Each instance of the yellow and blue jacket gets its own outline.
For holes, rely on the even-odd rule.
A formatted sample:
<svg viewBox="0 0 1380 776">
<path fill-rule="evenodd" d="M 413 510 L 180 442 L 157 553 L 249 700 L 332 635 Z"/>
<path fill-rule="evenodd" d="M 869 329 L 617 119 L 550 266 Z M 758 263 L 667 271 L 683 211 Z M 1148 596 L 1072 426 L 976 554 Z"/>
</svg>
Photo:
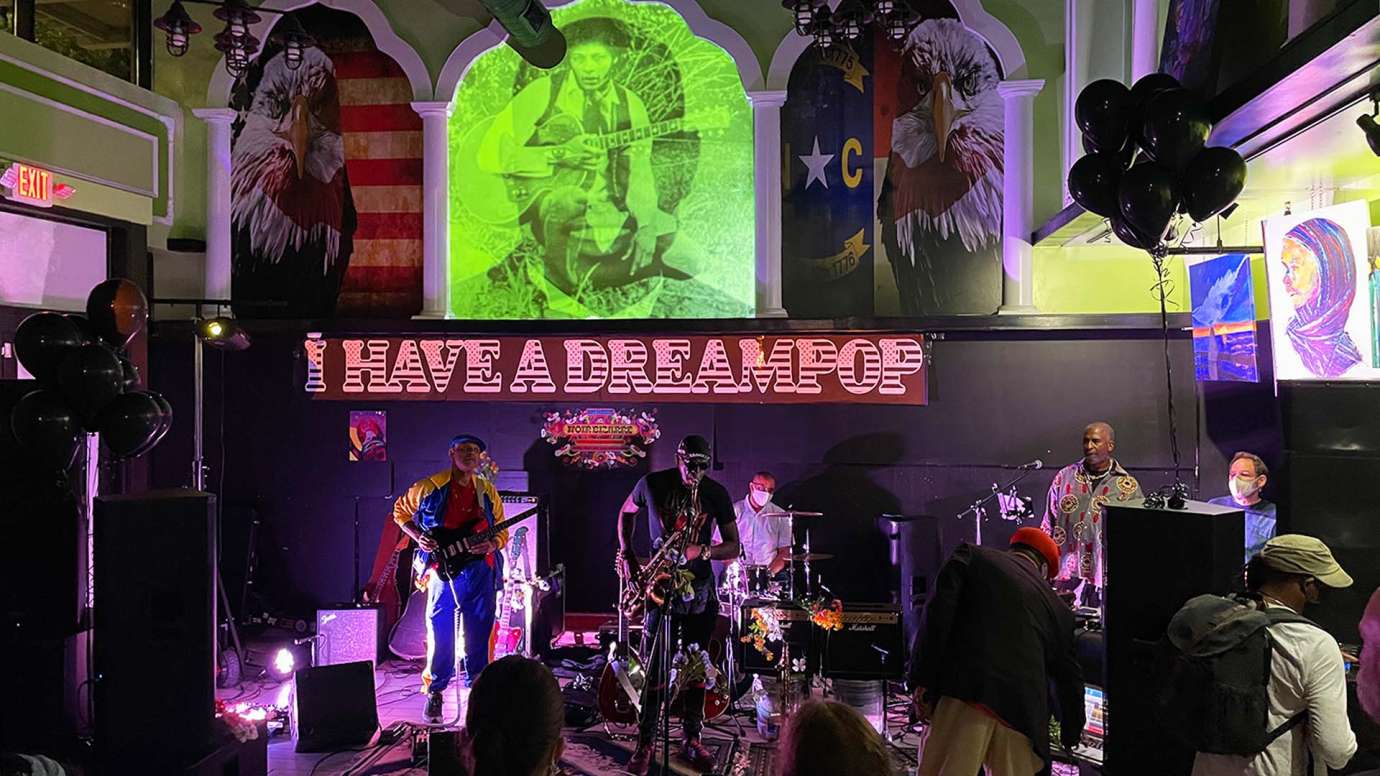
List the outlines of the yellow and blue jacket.
<svg viewBox="0 0 1380 776">
<path fill-rule="evenodd" d="M 395 501 L 392 518 L 400 526 L 414 519 L 423 530 L 432 530 L 442 525 L 449 497 L 451 480 L 454 470 L 451 468 L 419 480 Z M 504 506 L 496 488 L 488 479 L 475 475 L 474 483 L 487 524 L 491 527 L 504 519 Z M 413 562 L 414 578 L 420 588 L 425 586 L 428 567 L 428 553 L 419 549 L 414 554 Z M 504 528 L 494 538 L 500 551 L 506 546 L 509 532 Z M 500 581 L 503 577 L 502 570 L 503 554 L 495 551 L 494 556 L 497 565 L 495 579 Z"/>
</svg>

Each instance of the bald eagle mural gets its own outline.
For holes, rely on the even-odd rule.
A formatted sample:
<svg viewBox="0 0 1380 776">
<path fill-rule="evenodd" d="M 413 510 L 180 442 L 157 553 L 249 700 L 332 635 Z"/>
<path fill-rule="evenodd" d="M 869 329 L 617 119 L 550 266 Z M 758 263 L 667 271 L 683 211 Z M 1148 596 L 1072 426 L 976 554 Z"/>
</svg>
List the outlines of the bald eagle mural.
<svg viewBox="0 0 1380 776">
<path fill-rule="evenodd" d="M 239 317 L 329 317 L 335 314 L 341 283 L 350 262 L 357 219 L 345 163 L 345 146 L 341 130 L 341 109 L 334 64 L 318 47 L 308 47 L 298 69 L 289 69 L 281 48 L 271 44 L 235 88 L 234 105 L 238 111 L 232 142 L 232 258 L 234 310 Z"/>
<path fill-rule="evenodd" d="M 1000 254 L 1003 171 L 1003 109 L 997 86 L 1002 78 L 996 58 L 983 39 L 955 18 L 935 18 L 923 20 L 912 30 L 901 49 L 889 154 L 877 204 L 877 218 L 903 315 L 992 314 L 1000 304 L 1001 271 Z"/>
</svg>

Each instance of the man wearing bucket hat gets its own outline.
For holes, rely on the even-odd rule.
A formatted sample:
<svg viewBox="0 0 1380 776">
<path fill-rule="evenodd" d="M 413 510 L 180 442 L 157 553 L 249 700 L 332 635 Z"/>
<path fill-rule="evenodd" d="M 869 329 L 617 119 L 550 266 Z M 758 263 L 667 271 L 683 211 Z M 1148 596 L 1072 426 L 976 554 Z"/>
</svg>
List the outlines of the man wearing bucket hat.
<svg viewBox="0 0 1380 776">
<path fill-rule="evenodd" d="M 926 607 L 912 651 L 909 680 L 918 712 L 931 723 L 918 772 L 919 776 L 971 776 L 985 765 L 990 776 L 1030 776 L 1048 770 L 1050 697 L 1055 697 L 1061 710 L 1061 743 L 1067 747 L 1078 743 L 1085 723 L 1083 680 L 1074 645 L 1073 611 L 1056 596 L 1049 581 L 1059 570 L 1060 548 L 1046 532 L 1032 526 L 1017 529 L 1008 551 L 963 544 L 950 556 L 937 577 L 934 593 Z"/>
<path fill-rule="evenodd" d="M 1252 756 L 1197 753 L 1192 776 L 1326 776 L 1328 768 L 1342 769 L 1356 752 L 1357 742 L 1348 722 L 1344 662 L 1338 643 L 1323 629 L 1308 622 L 1288 621 L 1267 626 L 1272 641 L 1270 678 L 1267 690 L 1269 705 L 1267 718 L 1269 729 L 1275 732 L 1297 718 L 1299 722 L 1268 744 L 1264 751 Z M 1317 538 L 1287 533 L 1269 540 L 1247 566 L 1247 588 L 1266 609 L 1282 608 L 1300 616 L 1307 606 L 1320 602 L 1331 590 L 1349 587 L 1353 580 L 1339 565 L 1326 545 Z"/>
</svg>

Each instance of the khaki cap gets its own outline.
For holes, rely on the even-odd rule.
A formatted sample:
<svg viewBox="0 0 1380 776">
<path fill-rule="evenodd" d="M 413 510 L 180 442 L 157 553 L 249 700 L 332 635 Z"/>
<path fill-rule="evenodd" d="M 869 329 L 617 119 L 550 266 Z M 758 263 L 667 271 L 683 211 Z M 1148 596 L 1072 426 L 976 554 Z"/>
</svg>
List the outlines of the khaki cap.
<svg viewBox="0 0 1380 776">
<path fill-rule="evenodd" d="M 1317 538 L 1295 534 L 1286 534 L 1275 537 L 1268 541 L 1260 553 L 1265 562 L 1274 569 L 1285 572 L 1309 575 L 1325 585 L 1334 588 L 1345 588 L 1353 585 L 1353 579 L 1341 568 L 1326 545 Z"/>
</svg>

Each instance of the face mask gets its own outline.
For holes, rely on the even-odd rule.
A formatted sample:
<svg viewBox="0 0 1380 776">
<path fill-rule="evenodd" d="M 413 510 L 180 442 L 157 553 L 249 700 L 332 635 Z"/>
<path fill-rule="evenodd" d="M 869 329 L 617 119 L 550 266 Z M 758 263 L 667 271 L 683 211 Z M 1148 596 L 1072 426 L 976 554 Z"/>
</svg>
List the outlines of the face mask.
<svg viewBox="0 0 1380 776">
<path fill-rule="evenodd" d="M 1229 482 L 1229 489 L 1233 497 L 1238 500 L 1242 500 L 1248 498 L 1259 491 L 1255 478 L 1247 479 L 1237 477 L 1233 477 Z"/>
<path fill-rule="evenodd" d="M 770 497 L 771 494 L 764 490 L 754 487 L 750 487 L 750 495 L 755 503 L 762 504 L 766 502 Z"/>
</svg>

